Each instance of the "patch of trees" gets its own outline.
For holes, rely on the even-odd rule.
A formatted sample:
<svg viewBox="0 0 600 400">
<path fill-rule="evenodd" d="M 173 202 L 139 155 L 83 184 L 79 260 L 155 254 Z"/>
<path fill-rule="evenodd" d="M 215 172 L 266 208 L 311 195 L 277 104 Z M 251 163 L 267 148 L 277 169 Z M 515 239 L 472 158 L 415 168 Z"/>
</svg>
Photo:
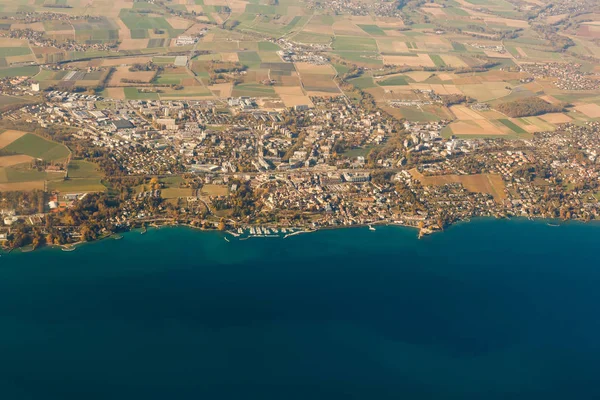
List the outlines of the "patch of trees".
<svg viewBox="0 0 600 400">
<path fill-rule="evenodd" d="M 199 56 L 201 55 L 205 55 L 212 54 L 215 52 L 208 50 L 195 50 L 191 53 L 191 57 L 189 58 L 194 58 Z"/>
<path fill-rule="evenodd" d="M 371 179 L 373 183 L 380 185 L 385 185 L 389 183 L 391 179 L 394 175 L 394 173 L 389 171 L 376 171 L 371 174 Z"/>
<path fill-rule="evenodd" d="M 478 66 L 466 67 L 460 67 L 455 69 L 454 72 L 456 74 L 461 74 L 477 72 L 485 72 L 490 69 L 499 65 L 501 64 L 497 62 L 487 62 L 483 64 Z"/>
<path fill-rule="evenodd" d="M 497 110 L 511 117 L 516 118 L 521 117 L 541 115 L 547 113 L 563 112 L 565 105 L 564 103 L 556 104 L 552 104 L 536 97 L 529 98 L 523 99 L 501 104 L 495 107 Z"/>
<path fill-rule="evenodd" d="M 444 105 L 448 107 L 449 106 L 473 101 L 472 99 L 464 95 L 456 94 L 452 94 L 448 95 L 440 95 L 441 100 Z"/>
<path fill-rule="evenodd" d="M 256 210 L 256 197 L 251 187 L 249 182 L 233 182 L 238 184 L 238 188 L 229 198 L 231 204 L 233 209 L 232 216 L 239 218 L 239 217 L 248 216 L 252 215 Z"/>
<path fill-rule="evenodd" d="M 209 73 L 223 73 L 238 72 L 245 71 L 248 67 L 238 62 L 232 62 L 212 61 L 208 61 L 206 67 Z"/>
<path fill-rule="evenodd" d="M 16 215 L 27 215 L 44 212 L 44 208 L 46 203 L 46 199 L 44 191 L 40 190 L 35 190 L 30 192 L 14 191 L 4 192 L 0 192 L 0 206 L 2 209 L 15 210 Z"/>
<path fill-rule="evenodd" d="M 98 93 L 103 91 L 110 80 L 112 76 L 116 70 L 114 67 L 110 67 L 107 74 L 104 77 L 96 88 L 96 92 Z"/>
<path fill-rule="evenodd" d="M 136 63 L 130 66 L 129 70 L 130 72 L 147 71 L 156 71 L 160 69 L 160 66 L 157 65 L 151 62 L 146 62 L 148 63 Z"/>
<path fill-rule="evenodd" d="M 548 41 L 551 46 L 553 51 L 557 51 L 562 52 L 571 47 L 575 46 L 575 44 L 571 38 L 558 34 L 559 28 L 555 26 L 543 24 L 537 24 L 532 26 L 533 30 L 537 32 L 541 36 Z"/>
<path fill-rule="evenodd" d="M 377 161 L 381 159 L 394 158 L 395 154 L 403 153 L 403 138 L 400 134 L 395 135 L 386 142 L 385 145 L 373 148 L 368 154 L 366 158 L 367 166 L 371 168 L 377 168 L 378 166 Z"/>
<path fill-rule="evenodd" d="M 9 249 L 14 249 L 30 245 L 35 249 L 45 243 L 44 237 L 40 229 L 23 223 L 16 223 L 11 228 L 11 233 L 7 236 L 7 240 L 4 244 L 4 246 Z"/>
</svg>

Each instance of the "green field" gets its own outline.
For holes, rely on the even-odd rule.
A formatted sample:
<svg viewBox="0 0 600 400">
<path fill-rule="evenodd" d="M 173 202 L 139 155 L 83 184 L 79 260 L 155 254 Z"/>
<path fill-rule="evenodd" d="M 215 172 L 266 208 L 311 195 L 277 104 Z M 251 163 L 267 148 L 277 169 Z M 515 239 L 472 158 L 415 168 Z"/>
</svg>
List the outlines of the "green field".
<svg viewBox="0 0 600 400">
<path fill-rule="evenodd" d="M 173 84 L 177 85 L 181 84 L 182 79 L 185 79 L 190 77 L 189 75 L 185 74 L 162 74 L 156 79 L 156 83 L 161 84 Z"/>
<path fill-rule="evenodd" d="M 172 188 L 168 187 L 170 188 L 165 188 L 161 190 L 161 197 L 165 199 L 171 199 L 184 198 L 190 196 L 192 196 L 192 189 L 188 188 Z"/>
<path fill-rule="evenodd" d="M 261 51 L 277 51 L 281 49 L 277 44 L 270 42 L 259 42 L 258 45 L 258 50 Z"/>
<path fill-rule="evenodd" d="M 48 161 L 62 160 L 69 156 L 70 152 L 64 145 L 48 140 L 34 134 L 26 134 L 3 149 L 7 152 L 10 152 L 18 154 L 23 154 Z"/>
<path fill-rule="evenodd" d="M 332 39 L 330 35 L 320 34 L 309 32 L 301 32 L 296 35 L 292 38 L 296 42 L 302 43 L 306 43 L 325 44 L 330 43 Z"/>
<path fill-rule="evenodd" d="M 53 180 L 48 182 L 48 191 L 69 192 L 77 193 L 84 192 L 101 192 L 106 191 L 107 188 L 101 183 L 99 179 L 95 178 L 76 178 L 78 179 L 57 180 Z"/>
<path fill-rule="evenodd" d="M 245 51 L 247 52 L 242 52 L 238 53 L 239 62 L 249 67 L 250 68 L 256 68 L 260 66 L 261 60 L 261 59 L 258 53 L 254 51 Z"/>
<path fill-rule="evenodd" d="M 438 115 L 428 112 L 419 110 L 418 108 L 412 107 L 405 107 L 403 106 L 398 108 L 403 117 L 410 121 L 438 121 L 442 119 Z"/>
<path fill-rule="evenodd" d="M 259 84 L 250 83 L 252 84 L 244 84 L 236 85 L 233 90 L 232 96 L 237 97 L 245 96 L 256 97 L 276 97 L 275 91 L 272 87 Z"/>
<path fill-rule="evenodd" d="M 408 82 L 406 77 L 402 76 L 398 76 L 389 78 L 386 79 L 378 82 L 379 85 L 384 86 L 399 86 L 408 85 L 409 82 Z"/>
<path fill-rule="evenodd" d="M 438 55 L 430 55 L 431 60 L 432 60 L 437 67 L 445 67 L 446 65 L 446 64 L 442 58 Z"/>
<path fill-rule="evenodd" d="M 376 52 L 378 49 L 375 39 L 366 37 L 342 36 L 336 36 L 334 40 L 333 45 L 334 50 L 339 51 L 351 51 L 355 52 L 360 51 L 365 51 Z"/>
<path fill-rule="evenodd" d="M 369 34 L 371 35 L 382 36 L 386 36 L 385 31 L 382 30 L 379 26 L 375 25 L 368 24 L 368 25 L 359 24 L 358 26 L 364 31 Z"/>
<path fill-rule="evenodd" d="M 37 170 L 33 170 L 27 167 L 21 166 L 15 166 L 11 167 L 4 167 L 0 168 L 0 183 L 8 183 L 27 182 L 45 180 L 47 176 L 45 172 L 41 172 Z"/>
<path fill-rule="evenodd" d="M 0 110 L 2 110 L 2 108 L 16 104 L 25 104 L 29 101 L 25 98 L 9 96 L 5 96 L 0 94 Z"/>
<path fill-rule="evenodd" d="M 183 31 L 175 29 L 168 23 L 164 17 L 150 16 L 127 9 L 122 9 L 119 15 L 120 18 L 123 22 L 131 31 L 132 38 L 134 38 L 134 31 L 135 33 L 135 38 L 147 37 L 147 29 L 154 29 L 163 30 L 168 33 L 171 38 Z M 141 32 L 146 31 L 145 34 Z"/>
<path fill-rule="evenodd" d="M 139 92 L 138 88 L 130 87 L 126 87 L 125 89 L 124 87 L 124 92 L 127 99 L 136 100 L 157 100 L 160 98 L 159 97 L 158 93 L 145 93 Z"/>
<path fill-rule="evenodd" d="M 527 132 L 523 129 L 511 121 L 507 119 L 499 119 L 498 122 L 502 123 L 502 124 L 510 129 L 514 132 L 518 134 L 526 134 Z"/>
<path fill-rule="evenodd" d="M 460 52 L 466 52 L 467 50 L 465 46 L 461 43 L 455 42 L 453 42 L 451 43 L 454 50 Z"/>
<path fill-rule="evenodd" d="M 153 57 L 152 62 L 155 64 L 170 64 L 174 63 L 175 59 L 175 57 L 174 57 L 163 56 Z"/>
<path fill-rule="evenodd" d="M 281 7 L 271 5 L 249 4 L 247 4 L 245 10 L 247 13 L 256 14 L 285 14 L 285 10 L 281 10 Z"/>
<path fill-rule="evenodd" d="M 349 80 L 349 82 L 359 89 L 365 89 L 377 87 L 377 86 L 373 80 L 373 78 L 369 76 L 363 76 L 361 77 Z"/>
<path fill-rule="evenodd" d="M 447 7 L 443 10 L 449 15 L 458 16 L 469 16 L 469 13 L 464 10 L 460 8 L 452 7 Z"/>
<path fill-rule="evenodd" d="M 335 52 L 334 54 L 348 61 L 366 64 L 378 65 L 382 65 L 383 61 L 379 53 L 375 52 L 349 52 Z"/>
<path fill-rule="evenodd" d="M 4 69 L 0 69 L 0 78 L 10 77 L 25 76 L 32 76 L 36 75 L 39 71 L 39 67 L 35 66 L 25 66 L 21 67 L 16 67 Z"/>
<path fill-rule="evenodd" d="M 344 65 L 338 64 L 333 64 L 334 69 L 335 69 L 338 74 L 342 75 L 349 71 L 350 69 L 349 67 Z"/>
<path fill-rule="evenodd" d="M 93 163 L 85 161 L 79 160 L 71 161 L 68 167 L 68 176 L 71 178 L 101 178 L 103 175 L 99 170 L 97 165 Z"/>
<path fill-rule="evenodd" d="M 27 47 L 0 47 L 0 57 L 22 56 L 25 55 L 31 54 L 31 50 Z"/>
</svg>

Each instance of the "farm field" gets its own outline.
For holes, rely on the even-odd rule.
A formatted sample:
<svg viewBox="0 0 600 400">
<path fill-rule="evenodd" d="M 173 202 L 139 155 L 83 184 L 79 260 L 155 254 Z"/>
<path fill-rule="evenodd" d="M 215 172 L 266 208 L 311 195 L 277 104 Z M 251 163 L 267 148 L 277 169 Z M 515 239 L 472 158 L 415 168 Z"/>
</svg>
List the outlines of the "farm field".
<svg viewBox="0 0 600 400">
<path fill-rule="evenodd" d="M 30 133 L 13 130 L 0 131 L 0 191 L 43 189 L 46 181 L 63 178 L 64 173 L 58 172 L 50 172 L 34 165 L 37 159 L 46 162 L 63 162 L 70 154 L 69 150 L 61 144 L 53 142 Z"/>
<path fill-rule="evenodd" d="M 102 192 L 106 191 L 106 187 L 100 183 L 100 181 L 96 179 L 86 178 L 78 178 L 80 179 L 58 180 L 50 180 L 48 183 L 48 190 L 66 193 L 74 193 L 97 192 Z"/>
<path fill-rule="evenodd" d="M 468 190 L 472 192 L 485 193 L 492 195 L 497 202 L 501 202 L 507 197 L 505 191 L 505 186 L 501 176 L 492 174 L 458 175 L 429 176 L 425 176 L 415 169 L 409 171 L 412 176 L 423 184 L 427 186 L 431 185 L 435 186 L 440 185 L 444 185 L 450 183 L 460 183 Z"/>
<path fill-rule="evenodd" d="M 223 185 L 207 184 L 202 187 L 201 192 L 203 195 L 210 196 L 225 196 L 229 194 L 229 191 L 227 186 Z"/>
<path fill-rule="evenodd" d="M 593 60 L 600 58 L 598 14 L 585 14 L 563 27 L 561 23 L 567 15 L 550 15 L 542 21 L 522 17 L 539 9 L 539 1 L 529 1 L 523 10 L 506 1 L 470 0 L 441 0 L 384 11 L 389 2 L 365 1 L 361 12 L 327 2 L 296 2 L 289 0 L 204 0 L 167 2 L 87 2 L 61 0 L 57 2 L 29 1 L 3 4 L 0 11 L 7 16 L 0 24 L 0 33 L 30 30 L 41 33 L 36 43 L 0 34 L 0 78 L 38 81 L 41 90 L 83 90 L 117 100 L 213 100 L 223 106 L 227 98 L 245 96 L 256 98 L 259 108 L 274 109 L 313 104 L 311 97 L 342 96 L 338 86 L 345 73 L 354 73 L 347 81 L 357 91 L 349 96 L 371 95 L 376 103 L 396 118 L 412 121 L 448 121 L 446 132 L 465 137 L 520 137 L 555 128 L 560 124 L 571 122 L 583 123 L 600 119 L 600 102 L 596 91 L 560 89 L 556 76 L 533 78 L 525 66 L 533 64 L 571 63 L 581 66 L 580 70 L 592 80 L 600 80 L 600 68 Z M 564 111 L 515 119 L 498 112 L 495 108 L 511 101 L 536 97 L 568 104 Z M 566 51 L 554 48 L 554 42 L 533 28 L 541 22 L 551 24 L 570 42 Z M 24 12 L 40 13 L 52 10 L 69 17 L 30 22 L 10 18 Z M 67 156 L 58 148 L 41 151 L 30 137 L 33 148 L 28 156 L 53 159 Z M 21 103 L 25 99 L 1 94 L 0 111 Z M 464 97 L 464 102 L 447 107 L 443 101 L 450 96 Z M 489 112 L 472 112 L 470 105 L 489 107 Z M 177 43 L 180 37 L 190 37 L 193 42 Z"/>
<path fill-rule="evenodd" d="M 57 161 L 66 159 L 70 155 L 70 151 L 63 145 L 55 142 L 50 141 L 34 134 L 26 133 L 2 148 L 2 150 L 6 152 L 26 155 L 35 158 L 41 159 L 45 161 Z"/>
</svg>

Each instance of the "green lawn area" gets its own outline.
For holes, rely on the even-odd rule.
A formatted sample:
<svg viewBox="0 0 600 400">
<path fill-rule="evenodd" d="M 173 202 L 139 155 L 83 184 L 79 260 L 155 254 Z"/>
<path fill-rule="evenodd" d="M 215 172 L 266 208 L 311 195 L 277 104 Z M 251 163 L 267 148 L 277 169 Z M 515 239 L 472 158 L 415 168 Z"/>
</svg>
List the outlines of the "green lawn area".
<svg viewBox="0 0 600 400">
<path fill-rule="evenodd" d="M 132 87 L 126 87 L 125 89 L 124 87 L 124 92 L 127 99 L 136 100 L 157 100 L 160 98 L 159 97 L 158 93 L 145 93 L 139 92 L 138 88 Z"/>
<path fill-rule="evenodd" d="M 360 156 L 366 157 L 369 153 L 371 150 L 375 148 L 375 146 L 370 145 L 364 147 L 352 149 L 347 150 L 342 153 L 342 156 L 346 158 L 353 159 Z"/>
<path fill-rule="evenodd" d="M 165 199 L 176 199 L 182 197 L 187 197 L 192 195 L 192 189 L 190 188 L 166 188 L 161 190 L 161 197 Z"/>
<path fill-rule="evenodd" d="M 181 80 L 184 79 L 189 78 L 190 76 L 186 74 L 163 74 L 165 75 L 160 75 L 156 80 L 157 83 L 162 84 L 174 84 L 178 85 L 181 84 Z"/>
<path fill-rule="evenodd" d="M 511 121 L 507 119 L 499 119 L 498 121 L 510 129 L 514 132 L 518 134 L 523 134 L 527 133 L 526 131 Z"/>
<path fill-rule="evenodd" d="M 67 192 L 73 192 L 77 193 L 82 192 L 101 192 L 106 191 L 107 188 L 102 184 L 98 178 L 75 178 L 73 179 L 48 181 L 48 190 L 52 191 Z"/>
<path fill-rule="evenodd" d="M 375 39 L 367 37 L 341 36 L 336 36 L 333 45 L 334 50 L 339 51 L 367 51 L 376 52 L 378 48 Z"/>
<path fill-rule="evenodd" d="M 430 112 L 422 111 L 415 107 L 398 107 L 403 117 L 410 121 L 438 121 L 442 119 L 440 117 Z"/>
<path fill-rule="evenodd" d="M 70 152 L 64 145 L 48 140 L 34 134 L 29 133 L 16 140 L 3 149 L 9 152 L 13 152 L 19 154 L 25 154 L 35 158 L 39 158 L 48 161 L 64 159 L 69 156 Z"/>
<path fill-rule="evenodd" d="M 103 175 L 101 171 L 99 170 L 97 165 L 91 162 L 80 160 L 75 160 L 70 163 L 68 167 L 68 176 L 71 178 L 101 178 Z"/>
</svg>

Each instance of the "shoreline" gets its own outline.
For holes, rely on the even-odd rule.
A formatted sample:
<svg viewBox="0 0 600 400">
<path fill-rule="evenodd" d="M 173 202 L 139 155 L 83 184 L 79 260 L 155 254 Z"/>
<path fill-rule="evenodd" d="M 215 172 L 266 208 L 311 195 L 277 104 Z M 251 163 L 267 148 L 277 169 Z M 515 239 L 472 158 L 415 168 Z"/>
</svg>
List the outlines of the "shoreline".
<svg viewBox="0 0 600 400">
<path fill-rule="evenodd" d="M 423 234 L 419 228 L 413 225 L 384 221 L 374 223 L 339 226 L 331 226 L 301 229 L 284 235 L 259 235 L 242 237 L 238 234 L 234 235 L 229 231 L 222 231 L 214 229 L 207 229 L 189 224 L 171 224 L 159 225 L 155 224 L 145 227 L 138 227 L 125 231 L 106 235 L 93 241 L 79 241 L 74 243 L 59 245 L 46 245 L 33 249 L 29 246 L 12 249 L 0 249 L 0 256 L 15 252 L 24 254 L 34 252 L 38 250 L 71 252 L 86 244 L 92 244 L 110 239 L 119 241 L 132 234 L 139 234 L 143 235 L 150 231 L 159 230 L 163 228 L 184 228 L 199 232 L 219 234 L 224 237 L 231 235 L 232 240 L 226 242 L 244 241 L 251 239 L 285 239 L 307 233 L 348 229 L 368 229 L 375 232 L 377 227 L 394 227 L 411 229 L 418 232 L 417 239 L 438 233 L 442 233 L 457 226 L 479 221 L 500 221 L 504 220 L 508 221 L 544 224 L 550 228 L 554 228 L 572 224 L 594 225 L 600 228 L 600 220 L 594 220 L 588 221 L 551 219 L 545 218 L 514 217 L 510 218 L 499 218 L 491 216 L 485 216 L 457 221 L 449 225 L 443 230 L 431 230 Z"/>
</svg>

